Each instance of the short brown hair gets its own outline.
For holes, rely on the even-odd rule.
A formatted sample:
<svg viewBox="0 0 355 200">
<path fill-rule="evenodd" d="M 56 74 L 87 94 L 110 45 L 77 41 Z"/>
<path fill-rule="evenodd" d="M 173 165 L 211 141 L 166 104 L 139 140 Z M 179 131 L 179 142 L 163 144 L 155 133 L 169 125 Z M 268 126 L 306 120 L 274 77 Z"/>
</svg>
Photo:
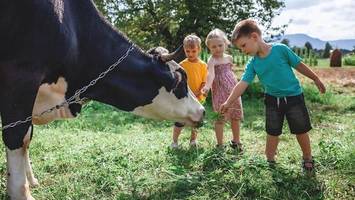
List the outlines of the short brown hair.
<svg viewBox="0 0 355 200">
<path fill-rule="evenodd" d="M 193 48 L 194 46 L 198 46 L 196 47 L 201 48 L 201 39 L 197 36 L 195 34 L 192 34 L 188 35 L 184 38 L 183 43 L 183 47 L 186 48 Z"/>
<path fill-rule="evenodd" d="M 254 20 L 250 19 L 245 19 L 236 24 L 236 25 L 232 33 L 231 40 L 233 42 L 244 36 L 249 36 L 251 33 L 256 32 L 260 37 L 261 35 L 261 31 L 257 24 Z"/>
</svg>

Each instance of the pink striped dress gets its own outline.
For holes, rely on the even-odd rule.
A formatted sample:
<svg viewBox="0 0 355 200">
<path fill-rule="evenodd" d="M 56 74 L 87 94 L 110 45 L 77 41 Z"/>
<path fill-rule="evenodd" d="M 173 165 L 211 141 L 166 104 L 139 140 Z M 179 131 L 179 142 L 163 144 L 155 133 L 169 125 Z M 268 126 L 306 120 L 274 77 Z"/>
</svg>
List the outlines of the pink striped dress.
<svg viewBox="0 0 355 200">
<path fill-rule="evenodd" d="M 232 90 L 237 83 L 235 76 L 232 70 L 232 63 L 222 63 L 224 64 L 219 64 L 214 66 L 215 76 L 212 86 L 212 99 L 213 109 L 215 112 L 219 112 L 220 106 L 226 101 Z M 241 98 L 239 98 L 239 99 L 232 103 L 232 106 L 224 116 L 224 120 L 239 119 L 239 120 L 243 119 L 243 111 Z"/>
</svg>

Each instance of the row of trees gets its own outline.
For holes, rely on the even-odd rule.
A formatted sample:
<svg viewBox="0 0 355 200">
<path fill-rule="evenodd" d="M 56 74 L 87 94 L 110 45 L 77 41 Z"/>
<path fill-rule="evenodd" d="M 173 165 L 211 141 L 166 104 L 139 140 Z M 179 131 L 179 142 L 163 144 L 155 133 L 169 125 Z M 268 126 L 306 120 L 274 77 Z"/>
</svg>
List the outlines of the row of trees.
<svg viewBox="0 0 355 200">
<path fill-rule="evenodd" d="M 325 50 L 319 50 L 313 49 L 313 48 L 310 42 L 307 41 L 304 46 L 308 53 L 306 54 L 309 55 L 311 51 L 314 53 L 318 54 L 319 57 L 324 58 L 329 58 L 330 56 L 330 51 L 333 49 L 329 42 L 326 42 L 324 49 Z M 288 39 L 284 39 L 280 42 L 288 46 L 290 46 L 290 43 Z"/>
<path fill-rule="evenodd" d="M 266 35 L 281 34 L 286 26 L 276 27 L 271 27 L 272 20 L 275 16 L 280 14 L 280 9 L 284 6 L 284 2 L 279 0 L 269 0 L 265 1 L 259 0 L 241 0 L 237 1 L 233 0 L 94 0 L 98 8 L 113 25 L 123 32 L 136 43 L 144 48 L 149 48 L 153 46 L 164 46 L 171 50 L 180 45 L 183 39 L 187 34 L 194 33 L 201 37 L 203 40 L 210 30 L 217 28 L 224 30 L 228 34 L 231 32 L 237 22 L 246 18 L 253 18 L 263 25 L 267 31 Z"/>
</svg>

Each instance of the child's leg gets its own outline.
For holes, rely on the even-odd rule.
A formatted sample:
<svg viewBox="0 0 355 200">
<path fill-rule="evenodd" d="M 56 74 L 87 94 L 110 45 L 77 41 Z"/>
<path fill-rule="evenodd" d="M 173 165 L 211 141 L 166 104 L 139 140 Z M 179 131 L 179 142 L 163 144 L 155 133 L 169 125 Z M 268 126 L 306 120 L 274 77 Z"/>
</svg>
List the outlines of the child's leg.
<svg viewBox="0 0 355 200">
<path fill-rule="evenodd" d="M 275 156 L 279 140 L 278 136 L 274 136 L 269 134 L 267 134 L 266 146 L 265 151 L 266 156 L 268 161 L 273 161 L 275 160 Z"/>
<path fill-rule="evenodd" d="M 310 142 L 309 134 L 308 133 L 305 133 L 301 134 L 297 134 L 296 137 L 301 148 L 303 155 L 303 159 L 306 160 L 312 160 L 312 156 Z"/>
<path fill-rule="evenodd" d="M 183 125 L 179 123 L 175 123 L 173 131 L 173 143 L 178 143 L 178 138 L 181 133 L 182 130 L 184 125 Z"/>
<path fill-rule="evenodd" d="M 223 145 L 223 135 L 224 121 L 222 120 L 216 120 L 215 123 L 215 132 L 217 141 L 217 145 Z"/>
<path fill-rule="evenodd" d="M 194 127 L 193 129 L 192 127 L 191 132 L 190 142 L 195 141 L 196 141 L 197 135 L 197 131 Z"/>
<path fill-rule="evenodd" d="M 240 142 L 240 120 L 238 120 L 232 119 L 231 122 L 232 136 L 232 138 L 233 136 L 232 141 L 235 143 L 239 144 Z"/>
</svg>

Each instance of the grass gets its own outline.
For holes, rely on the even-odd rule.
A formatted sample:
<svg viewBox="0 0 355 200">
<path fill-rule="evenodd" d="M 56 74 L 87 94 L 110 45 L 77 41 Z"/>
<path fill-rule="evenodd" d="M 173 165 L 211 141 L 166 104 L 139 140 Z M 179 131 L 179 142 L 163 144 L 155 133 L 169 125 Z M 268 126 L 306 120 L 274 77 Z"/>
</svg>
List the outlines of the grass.
<svg viewBox="0 0 355 200">
<path fill-rule="evenodd" d="M 302 173 L 300 164 L 301 156 L 298 144 L 285 125 L 278 151 L 278 163 L 275 169 L 268 167 L 263 154 L 265 142 L 263 103 L 260 83 L 254 83 L 243 97 L 245 117 L 241 130 L 242 141 L 245 147 L 245 153 L 241 155 L 228 148 L 223 151 L 214 148 L 215 142 L 210 101 L 206 101 L 207 115 L 206 124 L 199 131 L 199 147 L 193 150 L 188 147 L 189 129 L 185 129 L 180 139 L 182 146 L 180 150 L 171 150 L 169 146 L 171 142 L 172 122 L 158 122 L 141 118 L 95 102 L 90 102 L 77 119 L 53 122 L 45 126 L 36 126 L 31 147 L 31 155 L 34 171 L 41 185 L 31 190 L 36 199 L 56 200 L 79 199 L 190 199 L 354 199 L 355 195 L 355 139 L 355 94 L 346 91 L 342 93 L 333 93 L 331 87 L 325 95 L 319 95 L 314 85 L 305 84 L 304 88 L 306 100 L 311 116 L 313 127 L 311 133 L 312 145 L 317 167 L 315 175 L 311 176 Z M 0 159 L 0 199 L 6 199 L 5 189 L 6 165 L 4 159 Z M 225 139 L 229 140 L 231 132 L 227 125 Z M 5 151 L 0 151 L 1 157 L 5 158 Z"/>
<path fill-rule="evenodd" d="M 320 58 L 322 59 L 317 59 L 318 63 L 319 64 L 315 67 L 325 68 L 329 68 L 330 66 L 330 59 L 328 58 Z M 344 58 L 343 56 L 342 63 L 342 68 L 352 68 L 355 66 L 353 65 L 349 65 L 345 64 L 344 59 Z"/>
</svg>

